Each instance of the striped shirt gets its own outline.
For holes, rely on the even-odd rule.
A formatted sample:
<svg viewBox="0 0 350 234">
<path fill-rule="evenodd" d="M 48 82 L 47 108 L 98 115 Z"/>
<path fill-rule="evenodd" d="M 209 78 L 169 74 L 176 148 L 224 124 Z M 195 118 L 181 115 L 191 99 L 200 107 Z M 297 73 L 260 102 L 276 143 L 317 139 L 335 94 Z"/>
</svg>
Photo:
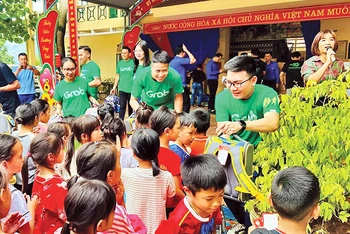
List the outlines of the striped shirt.
<svg viewBox="0 0 350 234">
<path fill-rule="evenodd" d="M 109 234 L 113 233 L 120 234 L 127 234 L 136 233 L 134 230 L 128 217 L 125 208 L 119 205 L 116 205 L 113 221 L 112 227 L 105 232 L 98 232 L 98 234 Z"/>
<path fill-rule="evenodd" d="M 165 212 L 167 198 L 172 198 L 175 194 L 175 186 L 173 178 L 170 172 L 166 171 L 161 171 L 159 175 L 153 177 L 152 173 L 152 169 L 136 168 L 123 168 L 121 176 L 124 185 L 126 196 L 126 209 L 129 214 L 137 214 L 144 223 L 147 228 L 149 234 L 153 234 L 159 225 L 161 221 L 166 219 L 166 210 Z"/>
</svg>

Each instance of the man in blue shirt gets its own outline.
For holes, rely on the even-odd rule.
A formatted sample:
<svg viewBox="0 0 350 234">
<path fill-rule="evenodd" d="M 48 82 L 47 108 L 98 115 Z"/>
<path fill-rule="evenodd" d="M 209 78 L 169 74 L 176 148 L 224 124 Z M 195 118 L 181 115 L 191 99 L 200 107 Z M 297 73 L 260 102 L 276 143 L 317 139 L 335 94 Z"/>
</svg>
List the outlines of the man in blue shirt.
<svg viewBox="0 0 350 234">
<path fill-rule="evenodd" d="M 272 57 L 271 53 L 270 52 L 266 52 L 268 53 L 265 53 L 266 74 L 265 78 L 263 80 L 263 84 L 272 88 L 277 91 L 279 84 L 280 79 L 279 76 L 279 68 L 277 63 L 273 61 L 271 61 Z"/>
<path fill-rule="evenodd" d="M 208 109 L 211 114 L 216 114 L 214 106 L 215 102 L 215 98 L 218 86 L 218 77 L 223 71 L 221 68 L 219 71 L 219 67 L 218 64 L 221 59 L 223 55 L 221 53 L 217 53 L 206 65 L 207 82 L 209 89 L 209 96 Z"/>
<path fill-rule="evenodd" d="M 35 92 L 34 76 L 40 75 L 40 73 L 35 67 L 28 64 L 28 61 L 27 54 L 23 53 L 18 54 L 19 66 L 16 66 L 12 68 L 12 70 L 14 74 L 17 78 L 20 84 L 20 88 L 17 91 L 21 104 L 25 103 L 29 103 L 33 100 L 35 99 L 35 95 L 36 91 Z"/>
<path fill-rule="evenodd" d="M 180 75 L 182 80 L 182 85 L 184 90 L 182 94 L 183 96 L 183 111 L 189 113 L 190 109 L 190 99 L 189 97 L 190 93 L 190 89 L 186 82 L 186 68 L 185 66 L 190 64 L 194 64 L 196 61 L 195 57 L 189 51 L 185 45 L 184 44 L 177 47 L 175 53 L 176 51 L 176 55 L 174 58 L 170 63 L 170 67 L 174 68 Z M 186 54 L 188 55 L 188 58 L 185 58 Z"/>
</svg>

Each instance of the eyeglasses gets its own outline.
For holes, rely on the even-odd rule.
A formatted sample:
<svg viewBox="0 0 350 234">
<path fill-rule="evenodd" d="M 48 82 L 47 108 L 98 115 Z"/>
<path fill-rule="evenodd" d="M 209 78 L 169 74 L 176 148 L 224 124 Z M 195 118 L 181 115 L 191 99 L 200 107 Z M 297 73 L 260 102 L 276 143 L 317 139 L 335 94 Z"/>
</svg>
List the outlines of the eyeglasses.
<svg viewBox="0 0 350 234">
<path fill-rule="evenodd" d="M 143 53 L 145 51 L 141 50 L 134 50 L 134 53 Z"/>
<path fill-rule="evenodd" d="M 235 82 L 235 83 L 228 81 L 230 80 L 225 79 L 224 82 L 226 86 L 226 87 L 230 89 L 233 85 L 236 88 L 240 88 L 244 86 L 242 85 L 254 77 L 256 75 L 254 75 L 245 80 L 239 83 Z"/>
<path fill-rule="evenodd" d="M 77 69 L 75 68 L 63 68 L 62 70 L 69 72 L 69 71 L 73 72 Z"/>
</svg>

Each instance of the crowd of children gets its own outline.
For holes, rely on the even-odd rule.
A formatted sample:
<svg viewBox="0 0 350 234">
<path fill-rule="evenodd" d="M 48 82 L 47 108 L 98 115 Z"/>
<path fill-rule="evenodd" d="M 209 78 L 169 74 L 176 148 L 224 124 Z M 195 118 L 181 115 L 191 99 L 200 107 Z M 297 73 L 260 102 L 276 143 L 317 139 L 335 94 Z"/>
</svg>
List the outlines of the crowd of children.
<svg viewBox="0 0 350 234">
<path fill-rule="evenodd" d="M 218 160 L 212 155 L 203 155 L 207 131 L 210 125 L 210 115 L 207 110 L 200 108 L 193 110 L 190 114 L 184 113 L 179 114 L 164 106 L 154 111 L 145 104 L 141 104 L 135 115 L 136 124 L 132 137 L 127 135 L 126 128 L 123 121 L 115 116 L 113 107 L 106 103 L 99 106 L 96 117 L 92 115 L 85 115 L 75 118 L 67 117 L 58 122 L 48 124 L 49 105 L 43 100 L 36 100 L 29 104 L 21 104 L 16 111 L 17 130 L 10 135 L 0 133 L 0 213 L 2 233 L 137 233 L 141 234 L 154 233 L 216 233 L 216 225 L 221 225 L 222 217 L 220 208 L 223 202 L 224 188 L 227 181 L 226 174 Z M 271 203 L 280 216 L 280 222 L 275 232 L 268 232 L 260 228 L 253 230 L 252 233 L 293 233 L 288 231 L 290 227 L 305 229 L 309 220 L 318 215 L 319 186 L 317 179 L 306 169 L 297 167 L 285 170 L 276 176 L 272 186 Z M 302 206 L 306 212 L 299 212 Z M 291 198 L 288 193 L 297 198 Z M 292 207 L 289 203 L 296 203 Z"/>
</svg>

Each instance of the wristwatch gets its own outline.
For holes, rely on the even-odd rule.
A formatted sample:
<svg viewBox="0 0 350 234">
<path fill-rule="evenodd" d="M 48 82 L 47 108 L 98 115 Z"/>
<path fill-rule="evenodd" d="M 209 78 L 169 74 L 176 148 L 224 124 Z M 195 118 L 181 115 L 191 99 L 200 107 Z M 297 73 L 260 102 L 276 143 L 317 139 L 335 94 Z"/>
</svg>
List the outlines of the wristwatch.
<svg viewBox="0 0 350 234">
<path fill-rule="evenodd" d="M 241 126 L 242 127 L 241 130 L 238 132 L 243 132 L 246 128 L 246 122 L 243 120 L 239 120 L 237 121 Z"/>
</svg>

